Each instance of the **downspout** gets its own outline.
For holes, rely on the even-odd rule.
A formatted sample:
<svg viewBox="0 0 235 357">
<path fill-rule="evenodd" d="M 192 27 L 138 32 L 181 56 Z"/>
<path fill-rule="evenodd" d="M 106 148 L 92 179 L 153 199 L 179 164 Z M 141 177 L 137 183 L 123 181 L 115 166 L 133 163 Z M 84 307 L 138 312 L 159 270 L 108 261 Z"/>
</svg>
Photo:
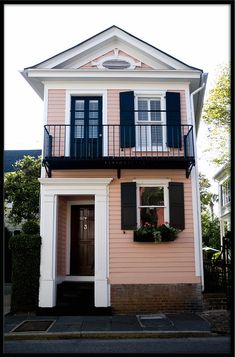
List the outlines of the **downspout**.
<svg viewBox="0 0 235 357">
<path fill-rule="evenodd" d="M 202 291 L 204 291 L 204 273 L 203 266 L 202 245 L 202 238 L 201 219 L 200 198 L 199 181 L 198 166 L 198 162 L 196 140 L 196 125 L 194 107 L 194 98 L 195 94 L 196 94 L 202 90 L 203 90 L 206 84 L 207 83 L 203 82 L 202 86 L 197 89 L 193 92 L 192 92 L 190 96 L 191 106 L 191 112 L 192 124 L 195 129 L 193 132 L 195 147 L 195 165 L 194 169 L 192 173 L 194 177 L 194 181 L 196 185 L 196 198 L 195 202 L 197 221 L 197 230 L 198 234 L 197 243 L 197 249 L 195 252 L 196 255 L 200 265 L 200 272 L 202 288 Z M 196 271 L 197 273 L 197 269 L 196 267 Z"/>
</svg>

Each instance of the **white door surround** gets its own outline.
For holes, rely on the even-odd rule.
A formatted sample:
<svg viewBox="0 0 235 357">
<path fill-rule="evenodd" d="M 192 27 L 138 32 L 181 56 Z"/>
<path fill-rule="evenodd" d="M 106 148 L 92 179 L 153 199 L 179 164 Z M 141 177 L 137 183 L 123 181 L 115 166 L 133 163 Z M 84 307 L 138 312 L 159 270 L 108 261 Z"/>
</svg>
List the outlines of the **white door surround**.
<svg viewBox="0 0 235 357">
<path fill-rule="evenodd" d="M 56 305 L 56 263 L 57 233 L 58 201 L 58 196 L 67 195 L 94 195 L 95 199 L 95 307 L 105 307 L 110 306 L 110 301 L 108 277 L 108 216 L 109 194 L 109 185 L 113 178 L 39 178 L 41 186 L 41 204 L 40 233 L 42 238 L 41 253 L 40 276 L 39 299 L 39 307 L 52 307 Z"/>
</svg>

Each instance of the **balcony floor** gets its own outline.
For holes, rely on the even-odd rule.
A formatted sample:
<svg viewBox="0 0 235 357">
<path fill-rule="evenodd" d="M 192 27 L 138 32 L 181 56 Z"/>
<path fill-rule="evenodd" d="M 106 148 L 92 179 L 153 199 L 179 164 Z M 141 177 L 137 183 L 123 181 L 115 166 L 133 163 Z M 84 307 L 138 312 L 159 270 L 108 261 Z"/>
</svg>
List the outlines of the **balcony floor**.
<svg viewBox="0 0 235 357">
<path fill-rule="evenodd" d="M 194 158 L 190 157 L 184 158 L 186 157 L 108 157 L 90 158 L 56 157 L 47 157 L 43 159 L 43 163 L 46 168 L 49 178 L 50 176 L 51 170 L 58 170 L 101 169 L 116 169 L 120 171 L 122 169 L 184 169 L 186 170 L 186 177 L 190 177 L 189 176 L 192 166 L 194 166 L 195 162 Z"/>
</svg>

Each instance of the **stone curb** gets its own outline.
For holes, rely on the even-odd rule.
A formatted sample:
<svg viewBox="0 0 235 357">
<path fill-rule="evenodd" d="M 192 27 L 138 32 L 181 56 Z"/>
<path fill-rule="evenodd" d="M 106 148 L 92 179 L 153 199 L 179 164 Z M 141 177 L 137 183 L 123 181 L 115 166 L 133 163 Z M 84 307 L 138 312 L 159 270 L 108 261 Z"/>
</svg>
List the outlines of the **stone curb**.
<svg viewBox="0 0 235 357">
<path fill-rule="evenodd" d="M 23 333 L 7 333 L 4 335 L 5 341 L 18 340 L 41 340 L 73 339 L 85 338 L 90 339 L 96 338 L 107 339 L 111 339 L 148 338 L 168 338 L 207 337 L 215 337 L 219 335 L 208 331 L 138 331 L 140 332 L 132 331 L 107 331 L 109 332 L 101 331 L 100 332 L 94 331 L 88 331 L 86 332 L 73 332 L 51 333 Z"/>
</svg>

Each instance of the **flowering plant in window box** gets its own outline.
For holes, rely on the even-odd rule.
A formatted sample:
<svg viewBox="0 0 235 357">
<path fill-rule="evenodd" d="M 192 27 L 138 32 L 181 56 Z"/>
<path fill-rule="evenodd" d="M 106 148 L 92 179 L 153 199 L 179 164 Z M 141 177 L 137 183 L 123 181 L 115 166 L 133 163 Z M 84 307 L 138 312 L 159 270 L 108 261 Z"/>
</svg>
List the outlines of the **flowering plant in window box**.
<svg viewBox="0 0 235 357">
<path fill-rule="evenodd" d="M 172 226 L 167 222 L 159 226 L 157 226 L 148 222 L 145 222 L 143 226 L 139 227 L 138 229 L 134 231 L 134 241 L 139 242 L 152 242 L 159 243 L 163 242 L 174 241 L 180 231 L 180 230 Z"/>
</svg>

